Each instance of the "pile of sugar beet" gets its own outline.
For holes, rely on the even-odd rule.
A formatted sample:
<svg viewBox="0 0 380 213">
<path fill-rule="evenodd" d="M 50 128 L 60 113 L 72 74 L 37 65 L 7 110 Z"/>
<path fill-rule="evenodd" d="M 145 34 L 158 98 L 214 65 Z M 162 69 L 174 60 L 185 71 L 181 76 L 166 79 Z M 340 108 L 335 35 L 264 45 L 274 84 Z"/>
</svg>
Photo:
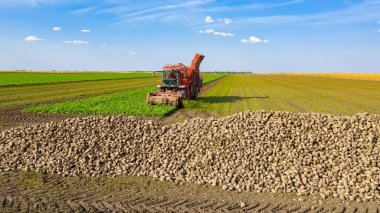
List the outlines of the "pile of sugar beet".
<svg viewBox="0 0 380 213">
<path fill-rule="evenodd" d="M 380 115 L 372 115 L 364 113 L 351 116 L 337 116 L 312 113 L 300 113 L 257 111 L 246 111 L 222 118 L 211 118 L 207 119 L 195 118 L 176 124 L 164 125 L 157 122 L 136 117 L 120 116 L 93 116 L 69 119 L 59 122 L 32 125 L 10 129 L 0 133 L 0 174 L 21 170 L 46 172 L 64 176 L 89 176 L 120 175 L 150 176 L 163 180 L 179 182 L 189 182 L 219 186 L 227 190 L 262 192 L 292 192 L 301 195 L 317 194 L 323 198 L 330 196 L 359 201 L 369 201 L 380 200 Z"/>
</svg>

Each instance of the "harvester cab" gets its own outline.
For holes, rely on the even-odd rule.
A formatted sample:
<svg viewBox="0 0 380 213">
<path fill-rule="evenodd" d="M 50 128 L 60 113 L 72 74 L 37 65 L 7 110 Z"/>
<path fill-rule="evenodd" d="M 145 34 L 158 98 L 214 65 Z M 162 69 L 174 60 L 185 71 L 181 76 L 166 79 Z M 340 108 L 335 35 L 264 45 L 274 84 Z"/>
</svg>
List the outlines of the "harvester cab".
<svg viewBox="0 0 380 213">
<path fill-rule="evenodd" d="M 148 93 L 146 103 L 152 105 L 174 105 L 178 106 L 182 104 L 182 98 L 191 99 L 197 99 L 201 89 L 202 85 L 202 77 L 199 70 L 200 64 L 205 56 L 197 53 L 192 62 L 191 67 L 187 67 L 181 63 L 174 65 L 164 65 L 162 73 L 162 83 L 158 85 L 159 89 L 158 91 L 153 91 Z"/>
<path fill-rule="evenodd" d="M 167 70 L 163 70 L 162 75 L 162 87 L 177 87 L 179 84 L 179 70 L 175 69 L 165 69 Z"/>
</svg>

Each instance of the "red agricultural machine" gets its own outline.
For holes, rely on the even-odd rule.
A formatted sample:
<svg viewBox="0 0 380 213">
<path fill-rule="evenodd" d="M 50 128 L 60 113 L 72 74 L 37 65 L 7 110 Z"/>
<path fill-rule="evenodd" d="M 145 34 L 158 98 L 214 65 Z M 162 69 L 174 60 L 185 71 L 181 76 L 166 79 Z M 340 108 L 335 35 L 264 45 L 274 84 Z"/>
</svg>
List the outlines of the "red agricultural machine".
<svg viewBox="0 0 380 213">
<path fill-rule="evenodd" d="M 159 91 L 153 91 L 148 93 L 146 102 L 150 105 L 172 105 L 181 106 L 183 98 L 188 99 L 197 99 L 201 89 L 202 85 L 202 77 L 199 68 L 204 56 L 200 54 L 196 54 L 189 68 L 181 63 L 174 65 L 164 65 L 162 73 L 162 84 L 158 85 Z"/>
</svg>

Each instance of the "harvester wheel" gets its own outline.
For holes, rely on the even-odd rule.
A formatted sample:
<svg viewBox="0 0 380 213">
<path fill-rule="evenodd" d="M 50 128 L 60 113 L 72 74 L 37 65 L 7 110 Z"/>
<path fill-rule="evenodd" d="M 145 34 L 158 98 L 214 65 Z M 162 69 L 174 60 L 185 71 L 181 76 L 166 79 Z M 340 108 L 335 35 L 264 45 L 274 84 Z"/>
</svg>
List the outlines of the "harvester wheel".
<svg viewBox="0 0 380 213">
<path fill-rule="evenodd" d="M 195 87 L 194 98 L 195 100 L 198 99 L 199 95 L 199 88 L 197 87 Z"/>
<path fill-rule="evenodd" d="M 194 86 L 191 86 L 190 89 L 190 99 L 195 99 L 195 92 L 197 91 L 194 90 Z"/>
</svg>

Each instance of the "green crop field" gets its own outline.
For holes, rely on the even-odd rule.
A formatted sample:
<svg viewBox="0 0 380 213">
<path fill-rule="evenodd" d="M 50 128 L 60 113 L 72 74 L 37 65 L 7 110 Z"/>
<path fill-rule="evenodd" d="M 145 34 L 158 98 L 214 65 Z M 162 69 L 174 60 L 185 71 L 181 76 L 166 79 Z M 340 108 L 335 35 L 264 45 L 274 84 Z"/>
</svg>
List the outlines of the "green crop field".
<svg viewBox="0 0 380 213">
<path fill-rule="evenodd" d="M 148 72 L 130 73 L 104 73 L 106 72 L 98 73 L 91 72 L 73 73 L 59 73 L 37 72 L 0 72 L 0 86 L 12 86 L 16 85 L 37 84 L 56 83 L 81 81 L 98 80 L 124 79 L 129 78 L 136 78 L 151 77 L 152 73 Z M 159 72 L 156 76 L 160 75 Z"/>
<path fill-rule="evenodd" d="M 376 81 L 369 81 L 345 79 L 338 79 L 319 77 L 306 76 L 272 75 L 229 75 L 216 85 L 200 97 L 199 101 L 184 101 L 185 108 L 215 111 L 222 115 L 226 115 L 241 111 L 250 110 L 266 110 L 304 112 L 317 112 L 344 115 L 350 115 L 361 112 L 380 113 L 380 82 Z"/>
<path fill-rule="evenodd" d="M 203 79 L 203 83 L 206 84 L 213 81 L 217 80 L 227 75 L 225 74 L 204 74 L 202 75 Z"/>
<path fill-rule="evenodd" d="M 245 110 L 274 110 L 300 112 L 316 112 L 345 115 L 350 115 L 361 112 L 380 113 L 380 82 L 346 79 L 340 79 L 299 75 L 233 75 L 207 74 L 203 76 L 205 84 L 225 76 L 222 80 L 202 95 L 198 101 L 184 101 L 185 109 L 192 109 L 214 111 L 221 115 L 226 115 Z M 134 115 L 163 115 L 172 110 L 157 112 L 148 113 L 147 111 L 139 112 L 126 108 L 141 107 L 124 103 L 135 102 L 135 99 L 125 99 L 130 93 L 125 93 L 120 91 L 141 87 L 152 86 L 160 82 L 160 77 L 155 78 L 149 78 L 114 80 L 94 82 L 82 82 L 63 84 L 36 85 L 27 87 L 0 88 L 0 108 L 11 105 L 19 105 L 31 103 L 39 103 L 51 100 L 62 100 L 72 97 L 79 97 L 90 94 L 101 94 L 105 92 L 122 92 L 111 96 L 116 109 L 105 110 L 101 107 L 92 109 L 85 104 L 102 105 L 101 100 L 109 101 L 109 96 L 102 96 L 90 101 L 83 99 L 74 102 L 68 101 L 61 103 L 44 105 L 29 109 L 29 111 L 66 113 L 101 114 L 116 114 L 120 113 Z M 145 104 L 146 92 L 134 93 L 136 100 Z M 66 103 L 70 103 L 70 107 L 66 107 Z"/>
<path fill-rule="evenodd" d="M 0 109 L 23 106 L 26 105 L 32 105 L 44 102 L 54 101 L 91 96 L 106 93 L 125 91 L 129 89 L 155 85 L 159 83 L 161 78 L 159 76 L 154 78 L 119 79 L 111 80 L 92 81 L 74 82 L 53 84 L 30 85 L 10 87 L 0 87 Z"/>
<path fill-rule="evenodd" d="M 47 104 L 29 108 L 26 108 L 25 111 L 30 112 L 40 112 L 78 114 L 119 114 L 134 115 L 157 116 L 163 116 L 174 110 L 177 107 L 173 106 L 157 106 L 159 105 L 152 106 L 145 103 L 147 93 L 156 87 L 148 87 L 146 88 L 136 89 L 125 92 L 98 96 L 94 97 L 70 101 L 63 102 L 54 104 Z"/>
<path fill-rule="evenodd" d="M 157 116 L 164 116 L 172 111 L 177 107 L 169 106 L 150 106 L 146 104 L 146 96 L 149 91 L 156 90 L 156 87 L 150 87 L 146 88 L 143 88 L 131 90 L 130 91 L 98 96 L 94 97 L 75 100 L 52 104 L 46 104 L 24 109 L 28 112 L 43 112 L 54 113 L 77 114 L 119 114 L 134 115 Z M 204 78 L 204 84 L 211 82 L 225 76 L 226 75 L 211 74 L 207 74 L 203 76 Z"/>
</svg>

